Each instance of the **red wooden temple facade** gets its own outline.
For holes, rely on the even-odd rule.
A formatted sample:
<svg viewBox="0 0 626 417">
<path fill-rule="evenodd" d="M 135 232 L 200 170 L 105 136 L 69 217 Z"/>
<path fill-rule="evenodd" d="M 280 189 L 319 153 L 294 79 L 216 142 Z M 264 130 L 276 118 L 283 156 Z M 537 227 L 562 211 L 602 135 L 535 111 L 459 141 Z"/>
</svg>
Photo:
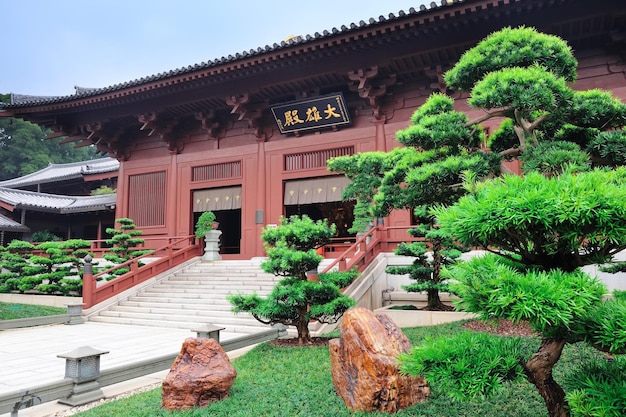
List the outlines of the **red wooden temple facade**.
<svg viewBox="0 0 626 417">
<path fill-rule="evenodd" d="M 617 97 L 626 98 L 626 10 L 622 0 L 457 0 L 356 23 L 267 46 L 101 89 L 78 89 L 74 95 L 42 100 L 32 99 L 0 107 L 0 115 L 19 117 L 50 128 L 78 146 L 94 145 L 119 161 L 116 217 L 131 217 L 148 238 L 190 235 L 197 215 L 206 209 L 215 211 L 223 233 L 222 250 L 224 259 L 260 257 L 264 254 L 260 233 L 263 226 L 277 223 L 281 215 L 306 213 L 315 218 L 328 218 L 339 226 L 339 238 L 347 238 L 352 216 L 352 204 L 340 201 L 345 179 L 328 173 L 325 162 L 330 157 L 377 150 L 386 151 L 396 146 L 395 132 L 407 126 L 410 115 L 432 93 L 439 90 L 456 97 L 459 110 L 468 110 L 463 96 L 445 89 L 441 75 L 457 61 L 461 54 L 488 34 L 503 27 L 525 25 L 560 36 L 570 43 L 579 61 L 579 79 L 575 87 L 582 89 L 597 87 L 612 90 Z M 410 226 L 411 218 L 409 211 L 395 212 L 384 221 L 387 226 Z"/>
</svg>

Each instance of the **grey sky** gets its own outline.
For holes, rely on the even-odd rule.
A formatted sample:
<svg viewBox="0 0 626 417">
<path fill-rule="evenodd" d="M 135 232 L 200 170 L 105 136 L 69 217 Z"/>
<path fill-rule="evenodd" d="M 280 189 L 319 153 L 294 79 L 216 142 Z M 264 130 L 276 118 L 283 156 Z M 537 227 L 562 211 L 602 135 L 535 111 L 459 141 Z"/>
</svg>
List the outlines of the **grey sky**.
<svg viewBox="0 0 626 417">
<path fill-rule="evenodd" d="M 307 35 L 375 17 L 419 7 L 424 2 L 405 0 L 316 0 L 312 1 L 252 0 L 226 1 L 200 0 L 0 0 L 0 18 L 2 22 L 2 62 L 0 66 L 0 93 L 13 93 L 35 95 L 73 95 L 75 85 L 83 87 L 104 87 L 236 53 L 280 42 L 291 35 Z"/>
</svg>

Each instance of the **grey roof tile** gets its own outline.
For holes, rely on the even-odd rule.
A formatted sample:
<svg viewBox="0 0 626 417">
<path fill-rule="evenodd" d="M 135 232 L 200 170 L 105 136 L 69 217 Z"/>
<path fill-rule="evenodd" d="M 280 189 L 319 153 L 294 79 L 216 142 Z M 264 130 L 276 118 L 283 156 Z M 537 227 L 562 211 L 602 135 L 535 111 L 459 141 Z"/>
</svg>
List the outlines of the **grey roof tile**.
<svg viewBox="0 0 626 417">
<path fill-rule="evenodd" d="M 117 194 L 111 194 L 95 196 L 76 196 L 58 195 L 34 192 L 0 187 L 0 201 L 19 209 L 26 209 L 34 211 L 49 212 L 64 214 L 70 213 L 87 212 L 109 209 L 115 206 Z"/>
<path fill-rule="evenodd" d="M 0 214 L 0 231 L 5 231 L 20 232 L 29 231 L 29 228 L 15 221 Z"/>
<path fill-rule="evenodd" d="M 32 185 L 56 182 L 92 175 L 104 173 L 114 172 L 119 169 L 119 161 L 113 158 L 102 158 L 93 160 L 62 164 L 52 164 L 43 169 L 27 175 L 9 180 L 0 181 L 0 187 L 13 188 L 18 188 Z"/>
</svg>

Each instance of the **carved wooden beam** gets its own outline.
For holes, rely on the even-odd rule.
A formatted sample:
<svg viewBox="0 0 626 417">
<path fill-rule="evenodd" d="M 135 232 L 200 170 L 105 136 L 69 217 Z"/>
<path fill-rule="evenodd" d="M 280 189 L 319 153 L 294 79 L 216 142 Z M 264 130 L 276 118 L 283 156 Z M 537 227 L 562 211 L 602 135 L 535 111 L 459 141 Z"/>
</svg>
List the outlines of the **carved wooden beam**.
<svg viewBox="0 0 626 417">
<path fill-rule="evenodd" d="M 447 86 L 443 78 L 444 72 L 441 65 L 437 65 L 434 69 L 430 68 L 424 69 L 425 75 L 431 78 L 435 78 L 437 81 L 429 83 L 429 87 L 434 90 L 438 90 L 445 95 L 447 92 Z"/>
<path fill-rule="evenodd" d="M 95 135 L 97 139 L 99 133 L 102 129 L 103 127 L 101 122 L 94 122 L 96 123 L 91 123 L 84 126 L 85 130 L 89 133 L 87 137 L 87 139 L 91 140 L 94 136 Z"/>
<path fill-rule="evenodd" d="M 180 122 L 177 120 L 171 120 L 164 125 L 156 128 L 157 133 L 160 137 L 166 144 L 168 150 L 173 154 L 178 154 L 183 151 L 184 145 L 182 138 L 176 136 L 174 132 L 175 128 Z"/>
<path fill-rule="evenodd" d="M 143 125 L 138 129 L 142 131 L 149 130 L 148 135 L 149 137 L 154 133 L 155 129 L 155 123 L 157 119 L 157 115 L 154 111 L 146 114 L 142 114 L 138 116 L 138 121 Z"/>
<path fill-rule="evenodd" d="M 231 96 L 226 99 L 226 103 L 230 106 L 232 106 L 231 114 L 238 114 L 238 120 L 247 120 L 249 128 L 254 129 L 254 133 L 257 138 L 265 140 L 268 138 L 268 134 L 263 123 L 263 112 L 270 105 L 266 102 L 252 104 L 250 101 L 250 96 L 248 91 L 237 96 Z"/>
<path fill-rule="evenodd" d="M 51 128 L 53 132 L 49 134 L 44 138 L 47 139 L 52 139 L 60 137 L 67 136 L 68 135 L 64 132 L 62 127 L 57 125 L 55 125 L 51 127 Z"/>
<path fill-rule="evenodd" d="M 194 115 L 196 120 L 199 120 L 201 123 L 201 129 L 208 134 L 208 136 L 212 138 L 217 139 L 224 136 L 226 131 L 226 128 L 216 116 L 214 111 L 215 110 L 211 109 L 206 112 L 199 112 Z"/>
<path fill-rule="evenodd" d="M 360 90 L 366 87 L 366 84 L 371 80 L 378 76 L 379 71 L 377 66 L 373 66 L 373 67 L 365 69 L 362 68 L 348 73 L 348 78 L 352 81 L 358 81 L 357 89 Z"/>
<path fill-rule="evenodd" d="M 111 157 L 118 159 L 120 161 L 124 161 L 129 159 L 131 155 L 132 147 L 137 146 L 133 143 L 130 144 L 121 140 L 124 133 L 124 129 L 120 128 L 115 131 L 109 132 L 100 131 L 95 141 L 91 138 L 91 143 L 96 146 L 96 149 L 103 154 L 107 154 Z"/>
<path fill-rule="evenodd" d="M 381 98 L 389 94 L 388 87 L 396 84 L 397 80 L 395 75 L 385 78 L 380 78 L 378 67 L 374 67 L 366 69 L 360 69 L 348 73 L 348 78 L 355 83 L 349 85 L 350 89 L 357 92 L 361 98 L 367 99 L 369 105 L 372 109 L 372 114 L 376 120 L 381 120 L 384 116 L 382 112 Z"/>
<path fill-rule="evenodd" d="M 239 114 L 238 120 L 242 120 L 245 116 L 246 110 L 244 105 L 248 103 L 250 98 L 248 92 L 245 92 L 237 96 L 231 96 L 226 98 L 226 102 L 230 107 L 232 105 L 231 114 Z"/>
<path fill-rule="evenodd" d="M 72 126 L 70 127 L 66 127 L 59 124 L 55 124 L 50 128 L 54 131 L 45 137 L 45 139 L 51 139 L 65 136 L 72 137 L 80 137 L 84 135 L 84 129 L 81 127 Z M 68 140 L 66 139 L 60 143 L 66 143 L 75 141 L 80 139 Z"/>
</svg>

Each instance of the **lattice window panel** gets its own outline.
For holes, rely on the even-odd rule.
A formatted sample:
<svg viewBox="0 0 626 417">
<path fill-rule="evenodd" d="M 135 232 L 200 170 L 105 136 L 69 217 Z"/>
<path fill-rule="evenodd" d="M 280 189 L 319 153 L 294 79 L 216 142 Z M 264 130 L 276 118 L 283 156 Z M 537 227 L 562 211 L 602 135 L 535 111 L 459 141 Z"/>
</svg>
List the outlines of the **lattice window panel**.
<svg viewBox="0 0 626 417">
<path fill-rule="evenodd" d="M 156 172 L 129 176 L 129 187 L 128 194 L 129 208 L 128 217 L 134 220 L 137 227 L 154 226 L 165 226 L 166 190 L 166 171 Z"/>
<path fill-rule="evenodd" d="M 322 168 L 327 166 L 327 160 L 331 158 L 340 156 L 353 155 L 355 152 L 354 146 L 345 147 L 308 152 L 284 155 L 284 171 L 295 171 L 303 169 L 316 168 Z"/>
<path fill-rule="evenodd" d="M 241 161 L 230 162 L 193 167 L 192 170 L 192 181 L 202 181 L 235 178 L 240 178 L 242 174 L 241 171 Z"/>
</svg>

